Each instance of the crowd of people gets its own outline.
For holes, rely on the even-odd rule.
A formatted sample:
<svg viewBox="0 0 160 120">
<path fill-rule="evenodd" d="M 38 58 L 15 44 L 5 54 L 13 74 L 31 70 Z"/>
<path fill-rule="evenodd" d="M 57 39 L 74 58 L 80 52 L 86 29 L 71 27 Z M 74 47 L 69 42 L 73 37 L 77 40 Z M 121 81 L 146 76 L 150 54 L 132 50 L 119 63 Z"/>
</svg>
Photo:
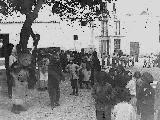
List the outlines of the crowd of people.
<svg viewBox="0 0 160 120">
<path fill-rule="evenodd" d="M 38 90 L 45 91 L 43 90 L 48 90 L 48 92 L 51 104 L 50 104 L 52 109 L 58 106 L 60 106 L 59 102 L 60 96 L 60 82 L 65 80 L 63 73 L 67 73 L 69 77 L 71 85 L 73 91 L 70 95 L 79 96 L 79 89 L 90 89 L 90 90 L 95 101 L 96 115 L 97 120 L 111 120 L 112 116 L 116 120 L 137 120 L 137 114 L 141 116 L 141 120 L 153 120 L 155 111 L 159 111 L 159 104 L 158 100 L 160 96 L 159 95 L 159 89 L 158 84 L 155 91 L 152 87 L 151 84 L 154 80 L 152 75 L 149 72 L 141 73 L 138 71 L 134 73 L 125 69 L 122 65 L 112 62 L 112 66 L 107 73 L 103 69 L 97 56 L 97 52 L 95 51 L 92 53 L 86 53 L 82 50 L 81 52 L 72 51 L 65 51 L 50 53 L 45 53 L 41 54 L 37 60 L 38 66 L 39 79 L 37 83 L 39 87 Z M 12 99 L 13 103 L 12 112 L 18 114 L 23 111 L 26 111 L 26 108 L 22 105 L 24 104 L 25 92 L 28 88 L 29 81 L 28 80 L 29 72 L 25 69 L 17 69 L 19 64 L 13 60 L 11 65 L 10 63 L 10 71 L 12 78 L 14 84 L 12 85 L 13 89 Z M 160 119 L 160 111 L 158 115 Z"/>
<path fill-rule="evenodd" d="M 135 56 L 131 55 L 133 56 L 128 55 L 124 55 L 123 53 L 114 52 L 112 56 L 109 55 L 105 53 L 102 55 L 102 67 L 109 66 L 114 66 L 121 65 L 125 67 L 125 68 L 128 67 L 134 66 L 135 58 Z"/>
<path fill-rule="evenodd" d="M 152 52 L 152 54 L 148 56 L 144 56 L 144 62 L 143 67 L 148 67 L 146 68 L 155 67 L 157 66 L 157 58 Z"/>
</svg>

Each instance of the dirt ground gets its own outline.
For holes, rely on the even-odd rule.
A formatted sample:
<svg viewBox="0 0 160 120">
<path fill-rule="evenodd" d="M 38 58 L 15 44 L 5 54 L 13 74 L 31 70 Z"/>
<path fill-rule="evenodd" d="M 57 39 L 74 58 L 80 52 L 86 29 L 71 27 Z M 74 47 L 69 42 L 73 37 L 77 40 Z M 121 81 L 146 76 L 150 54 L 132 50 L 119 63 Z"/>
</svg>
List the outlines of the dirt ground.
<svg viewBox="0 0 160 120">
<path fill-rule="evenodd" d="M 16 115 L 10 112 L 11 110 L 12 102 L 6 97 L 0 95 L 0 120 L 96 120 L 94 104 L 94 100 L 91 96 L 91 91 L 89 90 L 80 90 L 79 92 L 79 96 L 72 96 L 68 95 L 72 92 L 71 88 L 70 83 L 66 76 L 66 81 L 61 83 L 60 87 L 61 91 L 60 106 L 51 111 L 51 109 L 49 105 L 50 101 L 49 100 L 48 92 L 40 92 L 36 90 L 32 90 L 28 91 L 28 96 L 26 99 L 27 102 L 25 106 L 29 109 L 25 112 L 23 112 L 18 115 Z M 131 69 L 133 72 L 137 70 L 139 70 L 143 72 L 145 71 L 149 71 L 154 77 L 156 81 L 159 80 L 160 76 L 160 69 L 158 68 L 143 68 L 142 69 L 141 64 L 137 63 L 136 66 Z"/>
</svg>

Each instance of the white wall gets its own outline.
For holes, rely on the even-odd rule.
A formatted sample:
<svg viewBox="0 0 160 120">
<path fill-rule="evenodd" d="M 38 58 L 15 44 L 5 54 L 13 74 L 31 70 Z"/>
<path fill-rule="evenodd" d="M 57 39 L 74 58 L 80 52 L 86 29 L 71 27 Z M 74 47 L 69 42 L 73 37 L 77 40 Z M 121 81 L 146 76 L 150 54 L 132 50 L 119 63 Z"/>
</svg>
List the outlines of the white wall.
<svg viewBox="0 0 160 120">
<path fill-rule="evenodd" d="M 126 44 L 125 43 L 121 44 L 125 47 L 121 47 L 127 50 L 128 48 L 129 50 L 129 46 L 127 45 L 130 42 L 139 42 L 140 44 L 140 54 L 150 54 L 152 52 L 156 53 L 160 51 L 159 35 L 159 31 L 158 18 L 146 16 L 133 16 L 131 17 L 125 17 L 121 20 L 126 23 L 125 24 L 123 27 L 125 27 L 125 30 L 123 30 L 124 35 L 126 36 L 124 41 L 128 43 Z M 146 22 L 147 20 L 147 24 Z M 145 27 L 146 25 L 146 29 Z"/>
<path fill-rule="evenodd" d="M 65 49 L 74 48 L 74 44 L 73 35 L 76 34 L 78 35 L 78 40 L 76 44 L 77 48 L 88 47 L 88 46 L 90 43 L 91 32 L 89 28 L 87 27 L 83 27 L 83 29 L 78 27 L 79 26 L 74 25 L 74 27 L 66 26 L 66 24 L 62 23 L 61 24 L 57 23 L 34 23 L 32 26 L 34 32 L 40 34 L 41 36 L 41 38 L 38 47 L 48 47 L 57 46 L 65 48 Z M 0 24 L 0 34 L 5 33 L 9 33 L 10 37 L 10 42 L 16 45 L 19 41 L 20 31 L 22 27 L 23 24 L 19 23 L 13 23 L 11 24 Z M 29 42 L 28 47 L 32 47 L 32 38 L 30 38 Z"/>
</svg>

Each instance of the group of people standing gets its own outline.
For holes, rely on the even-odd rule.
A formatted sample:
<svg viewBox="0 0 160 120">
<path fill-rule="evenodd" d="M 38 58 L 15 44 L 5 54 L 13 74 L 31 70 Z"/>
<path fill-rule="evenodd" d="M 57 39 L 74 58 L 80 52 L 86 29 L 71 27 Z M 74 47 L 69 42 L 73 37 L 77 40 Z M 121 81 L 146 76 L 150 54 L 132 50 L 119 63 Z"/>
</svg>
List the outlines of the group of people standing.
<svg viewBox="0 0 160 120">
<path fill-rule="evenodd" d="M 156 64 L 157 60 L 157 58 L 152 52 L 152 54 L 148 56 L 144 56 L 144 58 L 143 67 L 147 67 L 148 68 L 157 66 L 157 62 Z"/>
<path fill-rule="evenodd" d="M 102 71 L 100 63 L 95 50 L 91 55 L 81 53 L 77 60 L 75 56 L 67 57 L 70 58 L 65 65 L 64 63 L 61 54 L 57 53 L 50 53 L 50 55 L 44 55 L 39 65 L 40 75 L 41 76 L 40 83 L 40 89 L 43 90 L 43 89 L 48 90 L 49 97 L 51 102 L 51 108 L 53 109 L 57 106 L 59 106 L 60 92 L 60 81 L 65 79 L 63 73 L 68 71 L 71 84 L 73 90 L 71 94 L 78 96 L 78 89 L 80 88 L 82 89 L 84 83 L 86 85 L 87 89 L 91 89 L 92 93 L 92 97 L 95 99 L 95 103 L 96 113 L 97 120 L 111 120 L 112 114 L 113 111 L 114 120 L 125 120 L 121 119 L 125 113 L 129 116 L 124 119 L 127 120 L 136 120 L 137 114 L 141 115 L 141 120 L 153 120 L 154 116 L 155 108 L 158 112 L 158 117 L 160 117 L 159 107 L 159 102 L 157 102 L 159 98 L 159 87 L 156 88 L 156 92 L 152 87 L 151 84 L 154 80 L 152 75 L 147 72 L 142 74 L 139 72 L 135 72 L 133 76 L 131 72 L 124 69 L 124 67 L 120 65 L 110 68 L 109 72 Z M 12 98 L 13 102 L 12 113 L 18 114 L 22 111 L 28 110 L 23 106 L 26 93 L 25 93 L 28 88 L 29 80 L 28 82 L 29 74 L 28 69 L 19 69 L 19 64 L 13 60 L 11 65 L 10 63 L 10 75 L 12 76 L 12 80 L 14 81 L 12 86 L 13 92 Z M 122 108 L 124 104 L 129 105 L 131 109 L 127 112 L 121 112 L 116 108 Z M 120 103 L 125 103 L 121 105 Z M 47 74 L 45 73 L 47 70 Z"/>
<path fill-rule="evenodd" d="M 100 69 L 100 66 L 98 58 L 94 58 L 98 56 L 96 56 L 96 52 L 91 56 L 88 54 L 82 54 L 81 52 L 81 58 L 76 59 L 78 55 L 73 57 L 73 54 L 67 62 L 66 60 L 67 64 L 64 64 L 62 57 L 63 54 L 58 52 L 52 53 L 43 54 L 37 62 L 38 64 L 38 75 L 33 75 L 35 76 L 39 76 L 37 81 L 35 79 L 36 83 L 30 80 L 30 77 L 32 77 L 29 72 L 28 67 L 22 66 L 18 63 L 20 61 L 16 60 L 14 62 L 13 58 L 10 62 L 12 61 L 12 63 L 10 66 L 10 74 L 13 85 L 12 86 L 12 93 L 10 98 L 11 98 L 13 102 L 13 106 L 11 111 L 16 114 L 18 114 L 23 111 L 27 110 L 25 106 L 24 105 L 27 92 L 26 91 L 30 89 L 28 85 L 32 85 L 31 89 L 35 89 L 35 87 L 38 83 L 38 90 L 43 91 L 47 90 L 48 92 L 51 103 L 51 108 L 54 109 L 55 107 L 61 105 L 59 104 L 60 94 L 60 89 L 59 85 L 61 80 L 65 80 L 63 73 L 64 72 L 68 71 L 70 78 L 73 91 L 70 95 L 78 95 L 79 82 L 81 85 L 80 89 L 81 87 L 82 89 L 82 84 L 86 84 L 87 88 L 88 88 L 94 84 L 94 80 L 90 80 L 93 78 L 94 79 L 95 71 L 96 73 L 95 68 L 98 69 L 97 65 L 96 60 L 98 60 L 98 64 Z M 34 73 L 37 74 L 36 70 Z"/>
<path fill-rule="evenodd" d="M 153 88 L 151 84 L 152 84 L 154 80 L 153 76 L 149 73 L 147 72 L 141 73 L 137 71 L 133 74 L 129 71 L 125 70 L 122 66 L 117 66 L 119 67 L 112 68 L 109 70 L 109 74 L 103 71 L 98 72 L 96 75 L 96 83 L 93 88 L 92 91 L 92 95 L 95 100 L 96 115 L 97 119 L 98 120 L 111 120 L 112 117 L 113 119 L 114 120 L 137 120 L 139 116 L 140 120 L 154 120 L 155 116 L 155 110 L 156 110 L 158 114 L 157 115 L 158 119 L 156 120 L 160 119 L 159 112 L 159 88 L 157 84 L 156 90 Z"/>
<path fill-rule="evenodd" d="M 71 84 L 73 91 L 71 94 L 72 95 L 78 95 L 78 88 L 83 89 L 85 84 L 87 89 L 89 89 L 94 85 L 95 81 L 95 73 L 101 69 L 100 63 L 97 57 L 97 53 L 96 52 L 92 52 L 94 53 L 90 56 L 87 54 L 83 54 L 80 60 L 81 60 L 81 63 L 78 64 L 74 59 L 72 61 L 71 59 L 69 63 L 66 67 L 66 70 L 70 75 Z"/>
</svg>

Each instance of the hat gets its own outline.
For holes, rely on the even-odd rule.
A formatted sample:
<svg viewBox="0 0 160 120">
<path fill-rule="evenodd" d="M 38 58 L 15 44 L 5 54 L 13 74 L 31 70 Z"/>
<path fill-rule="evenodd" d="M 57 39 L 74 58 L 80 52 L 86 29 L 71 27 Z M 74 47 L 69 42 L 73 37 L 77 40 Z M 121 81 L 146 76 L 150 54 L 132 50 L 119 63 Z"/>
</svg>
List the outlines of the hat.
<svg viewBox="0 0 160 120">
<path fill-rule="evenodd" d="M 133 76 L 133 77 L 137 78 L 137 79 L 141 77 L 141 75 L 140 71 L 136 71 Z"/>
<path fill-rule="evenodd" d="M 154 80 L 153 76 L 149 73 L 148 72 L 144 72 L 141 78 L 142 78 L 143 81 L 148 83 L 152 83 Z"/>
</svg>

